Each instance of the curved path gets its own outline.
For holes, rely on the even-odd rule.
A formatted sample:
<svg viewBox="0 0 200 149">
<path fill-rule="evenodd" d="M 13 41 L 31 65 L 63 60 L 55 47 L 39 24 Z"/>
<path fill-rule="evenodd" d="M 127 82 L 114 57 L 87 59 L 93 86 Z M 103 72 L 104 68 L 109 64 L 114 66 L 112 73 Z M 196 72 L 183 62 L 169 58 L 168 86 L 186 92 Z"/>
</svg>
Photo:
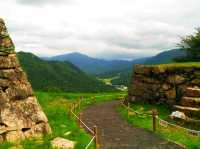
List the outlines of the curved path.
<svg viewBox="0 0 200 149">
<path fill-rule="evenodd" d="M 86 109 L 82 112 L 82 118 L 85 123 L 91 128 L 95 125 L 99 126 L 98 127 L 100 144 L 100 148 L 103 149 L 181 149 L 183 148 L 175 144 L 162 139 L 152 133 L 139 128 L 137 128 L 129 124 L 125 121 L 121 119 L 117 111 L 116 113 L 116 108 L 120 103 L 120 101 L 110 101 L 112 102 L 108 102 L 92 106 Z"/>
</svg>

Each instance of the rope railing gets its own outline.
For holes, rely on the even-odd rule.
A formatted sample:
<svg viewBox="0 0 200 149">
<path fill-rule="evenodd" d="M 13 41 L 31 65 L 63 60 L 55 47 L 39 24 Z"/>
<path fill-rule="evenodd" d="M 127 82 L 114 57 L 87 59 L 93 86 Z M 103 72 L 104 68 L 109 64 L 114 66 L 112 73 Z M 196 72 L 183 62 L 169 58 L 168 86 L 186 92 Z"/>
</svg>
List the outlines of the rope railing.
<svg viewBox="0 0 200 149">
<path fill-rule="evenodd" d="M 88 149 L 94 140 L 95 139 L 95 135 L 90 141 L 86 147 L 84 148 L 87 149 Z"/>
<path fill-rule="evenodd" d="M 148 113 L 141 113 L 131 108 L 130 107 L 129 103 L 128 106 L 123 103 L 123 101 L 121 102 L 122 106 L 123 106 L 128 110 L 128 114 L 131 112 L 133 112 L 138 115 L 152 116 L 152 114 Z"/>
<path fill-rule="evenodd" d="M 70 119 L 72 116 L 73 115 L 78 121 L 79 127 L 81 127 L 81 125 L 84 126 L 85 129 L 93 136 L 92 138 L 85 148 L 86 149 L 88 149 L 92 143 L 93 141 L 95 144 L 95 149 L 99 149 L 99 145 L 98 136 L 97 126 L 94 126 L 93 130 L 84 123 L 81 118 L 81 113 L 79 113 L 79 116 L 76 115 L 77 107 L 80 111 L 81 107 L 82 104 L 81 104 L 83 100 L 83 97 L 81 97 L 77 102 L 73 102 L 69 107 L 69 114 L 68 112 Z M 95 100 L 93 101 L 96 102 L 96 98 L 101 97 L 105 97 L 114 96 L 112 95 L 101 95 L 97 96 L 89 97 Z"/>
<path fill-rule="evenodd" d="M 196 136 L 200 136 L 200 131 L 195 130 L 183 127 L 179 125 L 174 124 L 162 119 L 161 118 L 157 116 L 158 117 L 156 117 L 159 122 L 159 125 L 163 127 L 171 126 L 176 128 L 181 129 L 187 132 L 192 135 Z"/>
<path fill-rule="evenodd" d="M 158 114 L 157 110 L 153 109 L 151 114 L 147 113 L 140 113 L 137 111 L 136 111 L 130 107 L 129 103 L 128 106 L 124 104 L 123 100 L 121 103 L 123 107 L 124 106 L 127 109 L 128 119 L 130 115 L 130 111 L 134 112 L 136 114 L 140 115 L 144 115 L 153 117 L 153 131 L 156 131 L 156 120 L 158 120 L 159 124 L 158 122 L 159 126 L 165 127 L 170 126 L 181 129 L 187 132 L 188 132 L 188 134 L 195 136 L 200 136 L 200 131 L 194 130 L 187 128 L 183 127 L 179 125 L 174 124 L 162 119 L 158 116 Z"/>
<path fill-rule="evenodd" d="M 80 121 L 82 125 L 84 125 L 87 130 L 92 134 L 94 134 L 94 131 L 87 126 L 76 114 L 72 111 L 71 112 L 77 119 L 78 120 Z"/>
<path fill-rule="evenodd" d="M 85 149 L 88 149 L 91 145 L 93 141 L 95 145 L 95 149 L 99 149 L 98 136 L 97 130 L 97 126 L 94 126 L 94 130 L 93 130 L 84 123 L 81 118 L 81 112 L 78 117 L 75 113 L 77 107 L 78 108 L 79 108 L 80 111 L 81 105 L 82 97 L 80 101 L 79 99 L 77 103 L 73 103 L 71 107 L 70 105 L 69 114 L 70 118 L 72 114 L 78 121 L 79 125 L 80 128 L 82 125 L 83 125 L 86 130 L 92 135 L 92 139 L 90 141 L 86 146 Z"/>
</svg>

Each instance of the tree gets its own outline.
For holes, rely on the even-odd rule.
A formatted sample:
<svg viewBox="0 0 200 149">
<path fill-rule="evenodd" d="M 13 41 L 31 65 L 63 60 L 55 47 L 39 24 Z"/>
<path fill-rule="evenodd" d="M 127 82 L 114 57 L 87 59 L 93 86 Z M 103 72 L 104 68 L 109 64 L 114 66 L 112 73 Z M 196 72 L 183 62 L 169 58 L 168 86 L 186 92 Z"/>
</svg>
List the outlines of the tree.
<svg viewBox="0 0 200 149">
<path fill-rule="evenodd" d="M 194 35 L 190 35 L 183 38 L 182 38 L 181 42 L 177 45 L 180 47 L 184 50 L 185 50 L 187 55 L 186 57 L 188 60 L 199 61 L 200 61 L 200 28 L 198 28 L 197 27 L 196 32 Z"/>
</svg>

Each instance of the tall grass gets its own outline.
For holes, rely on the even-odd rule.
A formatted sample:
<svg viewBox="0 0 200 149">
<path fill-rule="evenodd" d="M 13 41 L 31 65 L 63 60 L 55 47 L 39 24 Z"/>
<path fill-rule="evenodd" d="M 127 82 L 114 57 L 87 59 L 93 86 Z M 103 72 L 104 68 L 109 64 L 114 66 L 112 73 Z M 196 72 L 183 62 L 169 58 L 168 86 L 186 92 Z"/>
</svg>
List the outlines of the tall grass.
<svg viewBox="0 0 200 149">
<path fill-rule="evenodd" d="M 184 131 L 180 129 L 176 129 L 168 127 L 169 128 L 158 127 L 156 134 L 162 138 L 176 142 L 176 143 L 184 145 L 188 149 L 200 149 L 200 136 L 198 137 L 194 137 L 189 135 Z M 127 120 L 130 124 L 134 125 L 135 127 L 142 128 L 148 131 L 152 131 L 152 117 L 150 116 L 130 116 L 128 119 L 127 114 L 127 109 L 123 108 L 125 107 L 120 107 L 119 106 L 118 111 L 123 118 L 123 119 Z M 153 109 L 157 109 L 159 114 L 159 117 L 166 120 L 169 116 L 171 112 L 170 111 L 168 107 L 164 105 L 154 105 L 142 103 L 135 103 L 131 105 L 131 108 L 142 113 L 151 113 L 152 108 Z"/>
<path fill-rule="evenodd" d="M 51 126 L 53 133 L 50 135 L 44 136 L 44 138 L 39 139 L 25 140 L 18 143 L 4 143 L 0 144 L 0 149 L 7 149 L 12 146 L 18 144 L 22 145 L 24 149 L 52 149 L 50 142 L 56 137 L 62 137 L 76 142 L 76 149 L 83 149 L 89 142 L 91 138 L 92 137 L 88 134 L 82 129 L 78 127 L 75 119 L 70 119 L 68 115 L 69 106 L 71 102 L 75 102 L 77 100 L 81 97 L 83 97 L 82 109 L 90 105 L 106 101 L 115 99 L 120 96 L 125 95 L 122 93 L 64 93 L 42 92 L 36 92 L 36 96 L 37 96 L 39 102 L 48 118 L 50 126 Z M 90 148 L 90 149 L 94 148 L 93 144 Z M 95 102 L 94 101 L 94 97 L 96 97 Z"/>
</svg>

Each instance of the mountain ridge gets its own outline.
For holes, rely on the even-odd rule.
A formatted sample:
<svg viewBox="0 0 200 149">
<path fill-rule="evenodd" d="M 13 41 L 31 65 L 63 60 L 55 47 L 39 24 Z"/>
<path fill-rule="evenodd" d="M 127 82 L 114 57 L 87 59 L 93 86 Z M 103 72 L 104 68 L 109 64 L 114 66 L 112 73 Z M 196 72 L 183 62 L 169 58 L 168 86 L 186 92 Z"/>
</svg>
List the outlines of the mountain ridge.
<svg viewBox="0 0 200 149">
<path fill-rule="evenodd" d="M 52 61 L 45 61 L 41 59 L 33 54 L 32 53 L 18 52 L 17 54 L 20 62 L 24 70 L 26 71 L 28 78 L 32 85 L 35 90 L 54 91 L 59 91 L 80 92 L 93 92 L 112 91 L 116 91 L 113 87 L 106 85 L 102 82 L 98 81 L 97 79 L 93 77 L 88 75 L 72 64 L 68 62 Z"/>
<path fill-rule="evenodd" d="M 159 64 L 170 63 L 174 61 L 172 60 L 178 57 L 182 57 L 186 55 L 185 51 L 184 51 L 181 49 L 172 49 L 160 53 L 152 57 L 147 58 L 142 61 L 139 58 L 139 61 L 133 61 L 133 65 L 136 64 L 152 65 Z M 111 83 L 114 85 L 122 85 L 129 86 L 130 79 L 134 68 L 134 66 L 128 69 L 124 69 L 123 71 L 116 71 L 99 74 L 98 77 L 104 78 L 109 77 L 113 77 L 118 75 L 119 77 L 117 78 L 112 80 Z"/>
<path fill-rule="evenodd" d="M 127 68 L 131 68 L 134 60 L 133 61 L 123 60 L 108 60 L 97 58 L 90 57 L 81 53 L 75 52 L 73 53 L 72 53 L 61 55 L 55 56 L 48 58 L 45 59 L 48 60 L 64 61 L 68 61 L 72 63 L 78 67 L 85 72 L 89 74 L 96 75 L 103 73 L 105 73 L 111 71 L 117 71 L 121 70 L 122 71 Z M 137 60 L 138 62 L 141 61 L 142 61 L 146 58 L 142 58 L 140 59 L 134 59 Z"/>
</svg>

